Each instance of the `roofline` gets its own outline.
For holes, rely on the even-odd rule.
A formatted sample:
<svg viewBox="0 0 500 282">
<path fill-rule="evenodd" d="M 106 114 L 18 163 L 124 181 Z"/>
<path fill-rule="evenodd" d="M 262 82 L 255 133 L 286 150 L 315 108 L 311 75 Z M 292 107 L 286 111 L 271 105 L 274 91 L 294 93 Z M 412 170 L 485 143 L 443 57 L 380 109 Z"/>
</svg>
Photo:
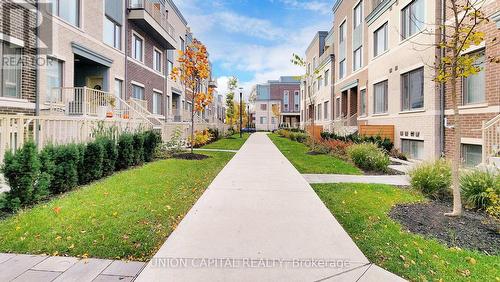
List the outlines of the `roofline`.
<svg viewBox="0 0 500 282">
<path fill-rule="evenodd" d="M 310 50 L 313 45 L 313 43 L 317 40 L 315 39 L 319 39 L 320 34 L 325 35 L 324 37 L 326 38 L 328 35 L 328 31 L 318 31 L 315 35 L 313 39 L 308 46 L 307 50 L 306 48 L 306 53 Z"/>
<path fill-rule="evenodd" d="M 187 20 L 184 17 L 180 11 L 172 0 L 167 0 L 167 1 L 172 8 L 173 8 L 175 12 L 181 20 L 183 23 L 183 24 L 187 26 L 188 24 Z"/>
</svg>

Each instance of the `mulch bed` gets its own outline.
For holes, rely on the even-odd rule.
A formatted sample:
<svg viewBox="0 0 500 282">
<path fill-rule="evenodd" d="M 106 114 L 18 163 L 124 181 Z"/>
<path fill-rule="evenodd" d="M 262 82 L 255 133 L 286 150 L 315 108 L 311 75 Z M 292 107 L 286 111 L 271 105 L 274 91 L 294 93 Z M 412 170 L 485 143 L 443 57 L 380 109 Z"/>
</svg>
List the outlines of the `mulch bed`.
<svg viewBox="0 0 500 282">
<path fill-rule="evenodd" d="M 314 156 L 318 155 L 325 155 L 325 153 L 318 152 L 314 151 L 310 151 L 305 154 Z"/>
<path fill-rule="evenodd" d="M 477 250 L 492 255 L 496 255 L 500 254 L 500 235 L 498 232 L 499 224 L 492 223 L 490 219 L 483 213 L 471 211 L 465 211 L 462 217 L 448 217 L 443 214 L 452 211 L 451 205 L 441 202 L 432 201 L 428 203 L 408 204 L 398 205 L 393 208 L 390 213 L 390 217 L 399 222 L 407 229 L 411 232 L 420 234 L 437 239 L 450 247 L 457 247 Z"/>
<path fill-rule="evenodd" d="M 389 168 L 388 168 L 387 172 L 373 171 L 364 171 L 362 172 L 366 175 L 402 175 L 406 174 L 400 171 Z"/>
<path fill-rule="evenodd" d="M 201 154 L 189 153 L 184 153 L 180 154 L 177 154 L 172 157 L 176 159 L 191 160 L 204 160 L 210 158 L 209 156 Z"/>
</svg>

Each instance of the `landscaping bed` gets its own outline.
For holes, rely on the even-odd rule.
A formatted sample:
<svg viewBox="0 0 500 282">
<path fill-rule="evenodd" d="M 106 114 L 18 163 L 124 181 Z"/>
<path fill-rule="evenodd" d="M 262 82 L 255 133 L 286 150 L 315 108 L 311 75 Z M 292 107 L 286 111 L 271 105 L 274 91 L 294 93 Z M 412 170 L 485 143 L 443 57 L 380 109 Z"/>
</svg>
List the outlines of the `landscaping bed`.
<svg viewBox="0 0 500 282">
<path fill-rule="evenodd" d="M 180 153 L 182 154 L 177 154 L 173 155 L 173 158 L 177 159 L 190 160 L 204 160 L 210 157 L 208 156 L 203 154 L 189 153 Z"/>
<path fill-rule="evenodd" d="M 484 214 L 479 212 L 467 211 L 460 217 L 448 217 L 443 214 L 452 210 L 452 205 L 436 201 L 432 201 L 427 203 L 409 204 L 403 204 L 395 206 L 390 212 L 390 216 L 402 224 L 405 228 L 411 232 L 416 233 L 435 238 L 444 243 L 450 247 L 457 247 L 471 249 L 475 249 L 490 254 L 494 254 L 498 255 L 500 250 L 500 235 L 497 230 L 499 226 L 492 223 L 490 218 Z"/>
<path fill-rule="evenodd" d="M 211 149 L 232 150 L 239 150 L 244 144 L 250 136 L 250 134 L 248 133 L 244 133 L 242 138 L 241 139 L 239 134 L 235 134 L 231 136 L 224 138 L 218 140 L 202 147 L 200 148 L 207 149 Z"/>
<path fill-rule="evenodd" d="M 435 239 L 412 233 L 389 216 L 393 206 L 420 203 L 428 201 L 419 193 L 412 189 L 402 189 L 385 185 L 355 184 L 320 184 L 312 186 L 321 199 L 370 261 L 406 279 L 413 281 L 496 281 L 500 275 L 500 256 L 487 254 L 466 248 L 451 248 Z M 413 215 L 418 216 L 416 210 Z M 486 243 L 493 244 L 492 240 Z"/>
</svg>

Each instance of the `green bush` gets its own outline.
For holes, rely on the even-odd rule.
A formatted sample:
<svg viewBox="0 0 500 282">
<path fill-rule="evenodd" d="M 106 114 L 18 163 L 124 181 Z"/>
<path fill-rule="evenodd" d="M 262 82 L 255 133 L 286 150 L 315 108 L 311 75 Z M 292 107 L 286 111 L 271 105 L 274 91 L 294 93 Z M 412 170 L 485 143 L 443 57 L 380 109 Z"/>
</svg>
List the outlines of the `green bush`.
<svg viewBox="0 0 500 282">
<path fill-rule="evenodd" d="M 135 158 L 134 151 L 134 142 L 133 135 L 128 133 L 124 133 L 119 137 L 118 142 L 118 156 L 116 165 L 118 169 L 126 169 L 133 165 L 134 163 Z"/>
<path fill-rule="evenodd" d="M 100 142 L 103 149 L 102 175 L 105 176 L 109 176 L 113 174 L 116 168 L 116 163 L 118 156 L 118 152 L 116 142 L 112 139 L 108 137 L 103 137 L 96 140 Z"/>
<path fill-rule="evenodd" d="M 103 174 L 103 167 L 104 149 L 101 142 L 95 141 L 87 144 L 84 150 L 81 170 L 79 172 L 82 180 L 80 184 L 87 184 L 93 181 L 97 180 L 101 178 Z"/>
<path fill-rule="evenodd" d="M 15 153 L 8 151 L 5 156 L 2 171 L 10 187 L 10 191 L 8 192 L 5 200 L 7 208 L 11 210 L 16 210 L 21 207 L 35 203 L 48 195 L 48 184 L 49 179 L 46 174 L 41 172 L 41 164 L 37 150 L 36 145 L 31 141 L 24 144 L 25 145 Z"/>
<path fill-rule="evenodd" d="M 73 189 L 78 186 L 79 180 L 79 176 L 78 172 L 79 170 L 81 157 L 80 153 L 79 146 L 74 144 L 67 145 L 59 146 L 54 147 L 53 155 L 53 159 L 55 166 L 53 178 L 51 184 L 51 191 L 53 194 L 57 194 L 69 191 Z"/>
<path fill-rule="evenodd" d="M 141 165 L 144 161 L 144 137 L 143 133 L 136 133 L 134 134 L 133 135 L 133 152 L 134 158 L 133 165 Z"/>
<path fill-rule="evenodd" d="M 460 186 L 462 194 L 464 200 L 467 205 L 473 208 L 480 209 L 485 209 L 492 205 L 491 201 L 489 197 L 488 189 L 492 189 L 498 194 L 500 194 L 500 174 L 494 172 L 490 170 L 472 170 L 474 171 L 467 172 L 462 175 L 460 179 Z"/>
<path fill-rule="evenodd" d="M 154 131 L 148 131 L 144 133 L 144 161 L 149 162 L 150 162 L 154 159 L 154 155 L 156 151 L 156 150 L 161 143 L 161 137 L 159 133 Z"/>
<path fill-rule="evenodd" d="M 389 156 L 381 149 L 376 145 L 372 143 L 363 143 L 361 144 L 357 144 L 350 146 L 347 150 L 349 156 L 356 166 L 360 168 L 365 170 L 374 171 L 387 172 L 390 161 Z"/>
<path fill-rule="evenodd" d="M 449 163 L 445 160 L 441 159 L 433 162 L 428 162 L 420 164 L 410 171 L 409 175 L 411 179 L 411 185 L 416 189 L 420 191 L 427 196 L 436 199 L 444 199 L 450 195 L 451 177 L 451 168 Z"/>
</svg>

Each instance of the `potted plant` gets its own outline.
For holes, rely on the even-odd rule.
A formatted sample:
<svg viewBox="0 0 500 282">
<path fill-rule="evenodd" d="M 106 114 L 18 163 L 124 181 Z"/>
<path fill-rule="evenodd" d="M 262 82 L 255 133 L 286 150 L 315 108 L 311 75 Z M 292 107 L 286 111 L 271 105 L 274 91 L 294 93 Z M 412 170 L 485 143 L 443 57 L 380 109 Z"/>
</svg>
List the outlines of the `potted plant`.
<svg viewBox="0 0 500 282">
<path fill-rule="evenodd" d="M 113 111 L 115 107 L 116 103 L 116 98 L 113 96 L 108 96 L 107 99 L 107 101 L 110 107 L 109 106 L 109 110 L 106 114 L 107 119 L 108 118 L 112 118 L 113 116 Z"/>
</svg>

